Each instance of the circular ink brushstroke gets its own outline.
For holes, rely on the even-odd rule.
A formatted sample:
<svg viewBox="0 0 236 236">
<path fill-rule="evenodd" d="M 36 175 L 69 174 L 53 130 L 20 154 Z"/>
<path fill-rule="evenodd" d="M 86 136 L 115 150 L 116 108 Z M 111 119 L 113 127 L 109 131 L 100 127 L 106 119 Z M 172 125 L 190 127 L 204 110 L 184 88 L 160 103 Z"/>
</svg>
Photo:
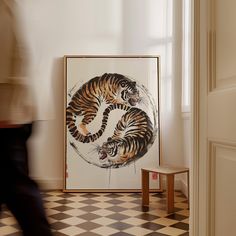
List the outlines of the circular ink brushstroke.
<svg viewBox="0 0 236 236">
<path fill-rule="evenodd" d="M 103 168 L 117 168 L 125 166 L 145 155 L 156 139 L 158 127 L 157 117 L 158 113 L 153 97 L 146 88 L 135 81 L 123 75 L 106 73 L 106 74 L 94 78 L 85 83 L 71 96 L 71 93 L 75 90 L 77 86 L 70 89 L 68 95 L 69 101 L 67 109 L 67 120 L 68 134 L 70 138 L 70 145 L 80 157 L 90 164 Z M 88 126 L 94 124 L 96 132 L 78 134 L 76 130 L 80 123 L 76 120 L 80 116 L 79 112 L 68 112 L 70 106 L 78 104 L 78 94 L 80 95 L 80 99 L 99 106 L 95 106 L 96 120 L 91 122 Z M 114 98 L 104 102 L 104 97 L 111 94 L 109 92 L 113 89 Z M 120 80 L 120 86 L 111 88 L 111 84 L 112 78 L 114 83 Z M 88 109 L 88 113 L 93 108 L 92 104 Z M 103 88 L 99 87 L 101 81 Z M 103 91 L 103 95 L 98 91 Z M 71 128 L 72 125 L 77 127 Z M 109 91 L 107 95 L 107 88 Z"/>
</svg>

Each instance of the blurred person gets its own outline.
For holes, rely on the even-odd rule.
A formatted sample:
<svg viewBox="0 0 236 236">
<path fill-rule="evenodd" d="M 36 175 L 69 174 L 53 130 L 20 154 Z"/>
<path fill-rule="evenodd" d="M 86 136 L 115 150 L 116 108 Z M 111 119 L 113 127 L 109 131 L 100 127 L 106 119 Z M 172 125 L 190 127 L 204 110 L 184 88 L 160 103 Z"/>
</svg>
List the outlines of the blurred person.
<svg viewBox="0 0 236 236">
<path fill-rule="evenodd" d="M 28 162 L 27 141 L 31 134 L 35 110 L 30 92 L 28 69 L 28 62 L 29 54 L 25 47 L 24 34 L 20 34 L 21 29 L 17 15 L 17 6 L 16 0 L 0 0 L 0 205 L 5 204 L 17 220 L 25 236 L 52 236 L 50 226 L 47 220 L 39 190 L 37 184 L 29 177 Z"/>
</svg>

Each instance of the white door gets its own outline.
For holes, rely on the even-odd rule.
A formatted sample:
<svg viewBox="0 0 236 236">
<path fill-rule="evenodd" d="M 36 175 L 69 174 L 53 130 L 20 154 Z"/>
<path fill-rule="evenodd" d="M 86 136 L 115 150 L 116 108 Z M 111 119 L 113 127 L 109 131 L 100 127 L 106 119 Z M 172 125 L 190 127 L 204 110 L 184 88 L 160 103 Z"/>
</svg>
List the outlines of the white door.
<svg viewBox="0 0 236 236">
<path fill-rule="evenodd" d="M 194 145 L 195 155 L 193 161 L 193 182 L 192 209 L 193 213 L 192 228 L 192 235 L 197 236 L 217 236 L 236 235 L 236 23 L 236 0 L 195 0 L 195 44 L 194 55 L 195 53 L 194 74 Z"/>
</svg>

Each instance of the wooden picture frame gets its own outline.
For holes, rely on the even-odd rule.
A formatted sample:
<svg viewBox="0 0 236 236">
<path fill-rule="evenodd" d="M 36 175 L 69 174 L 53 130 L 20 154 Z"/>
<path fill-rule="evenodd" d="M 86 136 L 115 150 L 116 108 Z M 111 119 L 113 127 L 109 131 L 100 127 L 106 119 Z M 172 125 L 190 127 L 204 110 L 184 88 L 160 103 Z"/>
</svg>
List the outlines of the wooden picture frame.
<svg viewBox="0 0 236 236">
<path fill-rule="evenodd" d="M 64 137 L 65 147 L 64 170 L 64 183 L 63 190 L 66 192 L 93 192 L 140 191 L 141 187 L 141 167 L 160 165 L 160 117 L 159 113 L 160 77 L 160 56 L 101 56 L 65 55 L 64 58 L 65 85 L 64 116 Z M 158 181 L 154 180 L 150 182 L 151 188 L 158 188 Z"/>
</svg>

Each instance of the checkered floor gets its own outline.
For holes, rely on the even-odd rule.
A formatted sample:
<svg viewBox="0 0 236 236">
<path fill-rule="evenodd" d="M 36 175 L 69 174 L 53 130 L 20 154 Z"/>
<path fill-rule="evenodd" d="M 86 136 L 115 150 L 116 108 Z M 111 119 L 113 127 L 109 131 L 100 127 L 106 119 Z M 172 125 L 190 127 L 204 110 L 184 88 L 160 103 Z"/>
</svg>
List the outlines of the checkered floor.
<svg viewBox="0 0 236 236">
<path fill-rule="evenodd" d="M 168 215 L 165 210 L 166 203 L 165 194 L 150 194 L 150 206 L 143 208 L 141 205 L 141 193 L 63 193 L 59 191 L 51 191 L 43 193 L 44 205 L 47 211 L 48 217 L 55 236 L 117 236 L 129 236 L 133 235 L 138 236 L 185 236 L 189 235 L 188 231 L 189 227 L 189 211 L 186 199 L 181 192 L 175 192 L 175 213 Z M 4 209 L 1 215 L 0 222 L 0 236 L 21 236 L 18 225 L 7 209 Z"/>
</svg>

